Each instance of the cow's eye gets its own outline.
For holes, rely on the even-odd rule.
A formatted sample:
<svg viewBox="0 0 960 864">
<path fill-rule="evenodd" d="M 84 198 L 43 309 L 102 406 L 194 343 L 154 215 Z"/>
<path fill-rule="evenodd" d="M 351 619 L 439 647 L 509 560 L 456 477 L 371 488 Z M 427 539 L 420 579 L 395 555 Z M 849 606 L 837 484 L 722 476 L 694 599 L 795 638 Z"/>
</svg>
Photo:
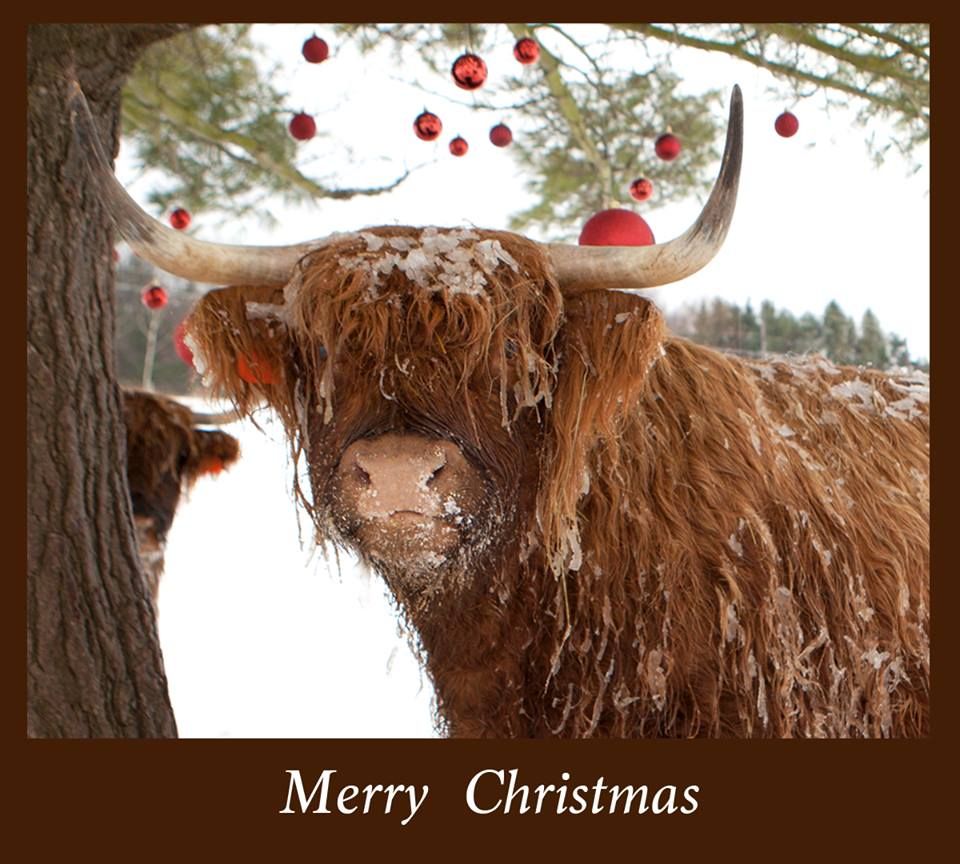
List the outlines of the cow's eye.
<svg viewBox="0 0 960 864">
<path fill-rule="evenodd" d="M 516 355 L 518 350 L 516 342 L 512 339 L 508 339 L 505 343 L 505 355 L 507 359 L 513 359 Z"/>
<path fill-rule="evenodd" d="M 319 345 L 316 350 L 317 355 L 317 359 L 321 361 L 327 359 L 328 353 L 326 349 L 323 345 Z"/>
</svg>

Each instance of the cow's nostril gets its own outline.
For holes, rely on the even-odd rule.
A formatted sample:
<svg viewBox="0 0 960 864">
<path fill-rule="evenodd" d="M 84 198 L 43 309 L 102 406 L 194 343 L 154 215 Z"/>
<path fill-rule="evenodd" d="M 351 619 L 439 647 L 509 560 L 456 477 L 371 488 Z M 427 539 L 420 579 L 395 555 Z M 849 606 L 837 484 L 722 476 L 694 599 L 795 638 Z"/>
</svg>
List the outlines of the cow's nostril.
<svg viewBox="0 0 960 864">
<path fill-rule="evenodd" d="M 434 470 L 426 480 L 426 484 L 428 487 L 433 484 L 436 479 L 441 475 L 446 467 L 446 462 L 445 462 L 434 469 Z"/>
<path fill-rule="evenodd" d="M 355 462 L 354 469 L 355 476 L 360 485 L 365 486 L 369 486 L 371 483 L 371 478 L 369 474 L 362 466 Z"/>
</svg>

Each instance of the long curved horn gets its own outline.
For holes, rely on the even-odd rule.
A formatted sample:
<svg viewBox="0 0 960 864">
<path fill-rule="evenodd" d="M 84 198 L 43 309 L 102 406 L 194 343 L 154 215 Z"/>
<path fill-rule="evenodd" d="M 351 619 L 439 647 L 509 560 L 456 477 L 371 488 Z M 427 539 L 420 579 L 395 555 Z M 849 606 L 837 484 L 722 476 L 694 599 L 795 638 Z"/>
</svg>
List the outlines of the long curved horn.
<svg viewBox="0 0 960 864">
<path fill-rule="evenodd" d="M 86 158 L 103 200 L 120 234 L 138 256 L 172 274 L 188 280 L 218 285 L 237 284 L 286 284 L 298 259 L 324 242 L 320 240 L 288 246 L 246 246 L 218 244 L 198 240 L 168 227 L 145 212 L 129 195 L 117 179 L 103 150 L 88 104 L 78 83 L 74 81 L 68 102 L 75 135 Z"/>
<path fill-rule="evenodd" d="M 191 411 L 191 421 L 192 425 L 197 426 L 207 425 L 218 426 L 227 424 L 243 418 L 244 413 L 236 409 L 230 409 L 222 412 L 212 413 L 200 413 Z"/>
<path fill-rule="evenodd" d="M 682 279 L 698 271 L 712 259 L 722 244 L 730 224 L 735 206 L 742 156 L 743 123 L 742 94 L 738 85 L 733 86 L 725 148 L 718 177 L 708 200 L 696 222 L 682 235 L 666 243 L 639 247 L 577 246 L 566 244 L 543 244 L 564 293 L 574 293 L 587 290 L 652 288 Z"/>
</svg>

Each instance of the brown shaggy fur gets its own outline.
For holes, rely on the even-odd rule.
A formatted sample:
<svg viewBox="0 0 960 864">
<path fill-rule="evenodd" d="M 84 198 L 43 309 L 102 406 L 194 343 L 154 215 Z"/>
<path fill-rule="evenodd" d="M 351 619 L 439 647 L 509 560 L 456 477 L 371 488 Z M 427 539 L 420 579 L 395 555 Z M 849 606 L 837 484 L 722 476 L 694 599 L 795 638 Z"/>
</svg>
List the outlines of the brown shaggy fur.
<svg viewBox="0 0 960 864">
<path fill-rule="evenodd" d="M 224 432 L 194 429 L 190 409 L 168 398 L 155 393 L 129 389 L 123 392 L 125 421 L 127 432 L 127 474 L 137 531 L 140 554 L 152 598 L 156 603 L 159 584 L 163 569 L 163 554 L 167 532 L 171 526 L 182 490 L 189 489 L 201 474 L 226 468 L 239 458 L 239 441 Z"/>
<path fill-rule="evenodd" d="M 384 574 L 416 631 L 437 694 L 439 721 L 451 735 L 507 737 L 574 736 L 912 736 L 928 734 L 928 425 L 926 382 L 833 365 L 814 357 L 753 364 L 664 335 L 661 314 L 644 298 L 610 291 L 563 298 L 537 245 L 514 235 L 476 230 L 476 236 L 499 243 L 519 265 L 485 268 L 482 293 L 457 293 L 428 278 L 417 285 L 394 268 L 384 280 L 375 269 L 391 248 L 377 249 L 385 240 L 417 237 L 418 229 L 387 228 L 333 239 L 306 259 L 285 289 L 242 287 L 212 292 L 193 313 L 188 328 L 210 385 L 246 410 L 265 398 L 284 419 L 296 456 L 307 455 L 312 485 L 311 507 L 320 540 L 341 541 L 333 527 L 328 481 L 345 447 L 361 436 L 400 429 L 454 440 L 490 480 L 491 537 L 459 572 L 441 573 L 430 595 L 407 595 Z M 269 368 L 277 384 L 249 384 L 235 371 L 239 352 Z"/>
</svg>

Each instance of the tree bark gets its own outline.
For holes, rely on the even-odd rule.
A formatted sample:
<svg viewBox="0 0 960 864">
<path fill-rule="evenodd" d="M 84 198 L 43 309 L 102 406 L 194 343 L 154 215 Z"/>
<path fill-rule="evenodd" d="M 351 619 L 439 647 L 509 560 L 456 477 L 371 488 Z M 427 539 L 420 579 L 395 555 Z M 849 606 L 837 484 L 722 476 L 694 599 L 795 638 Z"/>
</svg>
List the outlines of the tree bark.
<svg viewBox="0 0 960 864">
<path fill-rule="evenodd" d="M 33 737 L 171 737 L 176 735 L 152 607 L 138 557 L 126 475 L 125 437 L 114 359 L 113 236 L 108 216 L 98 201 L 72 137 L 66 99 L 71 78 L 80 81 L 109 153 L 117 153 L 121 89 L 131 67 L 146 45 L 184 29 L 184 25 L 83 25 L 32 25 L 28 32 L 28 181 L 27 418 L 28 446 L 27 733 Z"/>
</svg>

